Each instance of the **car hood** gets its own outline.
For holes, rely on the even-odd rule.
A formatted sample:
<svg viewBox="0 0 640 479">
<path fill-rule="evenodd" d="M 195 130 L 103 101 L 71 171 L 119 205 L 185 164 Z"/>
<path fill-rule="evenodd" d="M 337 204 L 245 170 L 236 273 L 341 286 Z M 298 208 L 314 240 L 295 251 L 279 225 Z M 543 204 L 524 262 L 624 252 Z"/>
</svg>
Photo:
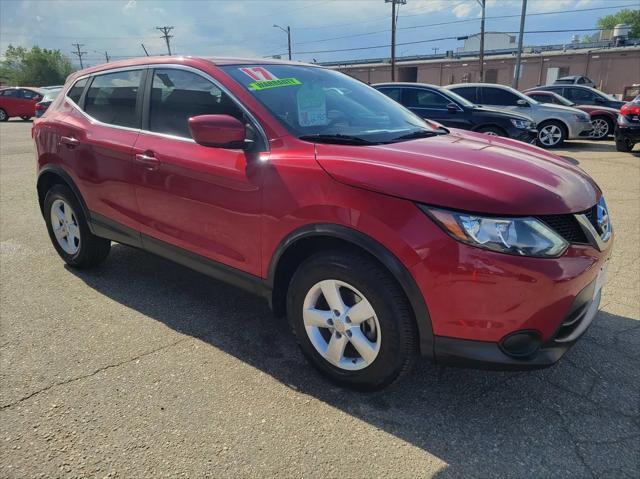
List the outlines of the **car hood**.
<svg viewBox="0 0 640 479">
<path fill-rule="evenodd" d="M 481 213 L 510 215 L 563 214 L 584 211 L 595 205 L 601 193 L 594 181 L 582 170 L 569 161 L 533 146 L 513 140 L 452 129 L 451 134 L 391 144 L 370 146 L 353 146 L 316 144 L 316 158 L 325 171 L 336 180 L 348 185 L 432 205 Z"/>
<path fill-rule="evenodd" d="M 488 113 L 492 115 L 496 115 L 502 117 L 507 117 L 517 119 L 532 121 L 532 118 L 520 112 L 516 113 L 512 111 L 508 110 L 504 110 L 496 109 L 479 105 L 475 105 L 472 109 L 472 111 L 482 113 Z"/>
<path fill-rule="evenodd" d="M 562 105 L 550 104 L 539 104 L 538 106 L 550 112 L 562 113 L 566 113 L 583 114 L 584 112 L 576 108 Z"/>
</svg>

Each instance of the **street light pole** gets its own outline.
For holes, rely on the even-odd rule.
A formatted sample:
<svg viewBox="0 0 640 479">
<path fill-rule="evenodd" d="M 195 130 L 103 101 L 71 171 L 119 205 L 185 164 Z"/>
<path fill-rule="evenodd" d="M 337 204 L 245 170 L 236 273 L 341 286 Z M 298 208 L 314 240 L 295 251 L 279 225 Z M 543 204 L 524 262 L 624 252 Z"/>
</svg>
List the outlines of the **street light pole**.
<svg viewBox="0 0 640 479">
<path fill-rule="evenodd" d="M 524 30 L 527 4 L 527 0 L 522 0 L 522 7 L 520 23 L 520 31 L 519 36 L 517 56 L 515 68 L 514 76 L 512 84 L 513 88 L 517 89 L 520 75 L 521 65 L 521 59 L 523 43 Z"/>
<path fill-rule="evenodd" d="M 274 23 L 273 27 L 281 29 L 281 30 L 287 34 L 288 44 L 288 59 L 292 61 L 292 54 L 291 33 L 290 25 L 285 28 Z"/>
<path fill-rule="evenodd" d="M 406 0 L 385 0 L 385 3 L 391 3 L 392 5 L 391 22 L 392 20 L 391 29 L 391 81 L 395 83 L 395 70 L 396 70 L 395 66 L 396 60 L 395 56 L 396 42 L 396 28 L 397 20 L 396 5 L 402 5 L 406 4 Z"/>
<path fill-rule="evenodd" d="M 485 12 L 486 0 L 477 0 L 481 7 L 481 11 L 480 46 L 479 60 L 480 74 L 480 82 L 483 83 L 484 81 L 484 50 L 485 16 Z"/>
</svg>

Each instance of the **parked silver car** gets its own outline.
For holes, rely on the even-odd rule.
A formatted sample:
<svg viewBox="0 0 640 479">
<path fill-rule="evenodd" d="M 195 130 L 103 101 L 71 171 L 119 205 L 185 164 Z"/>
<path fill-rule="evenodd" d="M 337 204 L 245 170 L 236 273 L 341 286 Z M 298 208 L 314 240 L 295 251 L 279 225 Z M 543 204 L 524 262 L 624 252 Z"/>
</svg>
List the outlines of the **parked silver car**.
<svg viewBox="0 0 640 479">
<path fill-rule="evenodd" d="M 451 90 L 476 104 L 514 111 L 525 114 L 533 119 L 538 124 L 538 143 L 543 147 L 548 148 L 560 146 L 567 139 L 588 138 L 591 130 L 590 115 L 575 108 L 551 104 L 542 104 L 510 87 L 496 84 L 474 83 L 452 84 L 444 88 Z"/>
</svg>

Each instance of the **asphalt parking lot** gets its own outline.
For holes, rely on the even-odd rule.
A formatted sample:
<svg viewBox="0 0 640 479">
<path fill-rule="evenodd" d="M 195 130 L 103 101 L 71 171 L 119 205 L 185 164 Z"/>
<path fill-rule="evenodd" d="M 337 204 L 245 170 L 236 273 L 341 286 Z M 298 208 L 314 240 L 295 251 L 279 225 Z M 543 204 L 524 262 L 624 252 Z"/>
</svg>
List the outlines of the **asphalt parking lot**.
<svg viewBox="0 0 640 479">
<path fill-rule="evenodd" d="M 11 121 L 0 125 L 0 381 L 0 477 L 301 477 L 487 477 L 638 478 L 640 470 L 640 154 L 616 153 L 612 142 L 572 142 L 557 152 L 576 161 L 596 179 L 606 194 L 617 238 L 599 317 L 578 344 L 553 368 L 531 373 L 485 372 L 438 367 L 422 361 L 408 378 L 390 390 L 374 394 L 352 393 L 329 384 L 304 362 L 284 321 L 272 317 L 264 301 L 143 252 L 117 245 L 99 270 L 80 272 L 66 268 L 50 244 L 35 196 L 36 169 L 29 122 Z"/>
</svg>

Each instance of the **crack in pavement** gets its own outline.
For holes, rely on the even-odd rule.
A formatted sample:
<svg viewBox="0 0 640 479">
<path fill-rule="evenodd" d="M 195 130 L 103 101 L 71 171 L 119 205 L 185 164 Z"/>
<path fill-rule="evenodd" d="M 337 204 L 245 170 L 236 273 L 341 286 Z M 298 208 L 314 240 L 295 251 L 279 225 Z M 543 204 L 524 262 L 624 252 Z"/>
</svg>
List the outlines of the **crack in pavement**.
<svg viewBox="0 0 640 479">
<path fill-rule="evenodd" d="M 62 386 L 82 380 L 93 376 L 101 372 L 111 369 L 116 368 L 153 354 L 194 338 L 193 336 L 188 336 L 180 339 L 169 344 L 164 345 L 150 351 L 145 352 L 129 359 L 114 364 L 110 364 L 99 368 L 90 373 L 75 377 L 46 386 L 12 402 L 1 406 L 0 411 L 3 411 L 19 404 L 27 400 L 43 393 L 55 387 Z"/>
</svg>

